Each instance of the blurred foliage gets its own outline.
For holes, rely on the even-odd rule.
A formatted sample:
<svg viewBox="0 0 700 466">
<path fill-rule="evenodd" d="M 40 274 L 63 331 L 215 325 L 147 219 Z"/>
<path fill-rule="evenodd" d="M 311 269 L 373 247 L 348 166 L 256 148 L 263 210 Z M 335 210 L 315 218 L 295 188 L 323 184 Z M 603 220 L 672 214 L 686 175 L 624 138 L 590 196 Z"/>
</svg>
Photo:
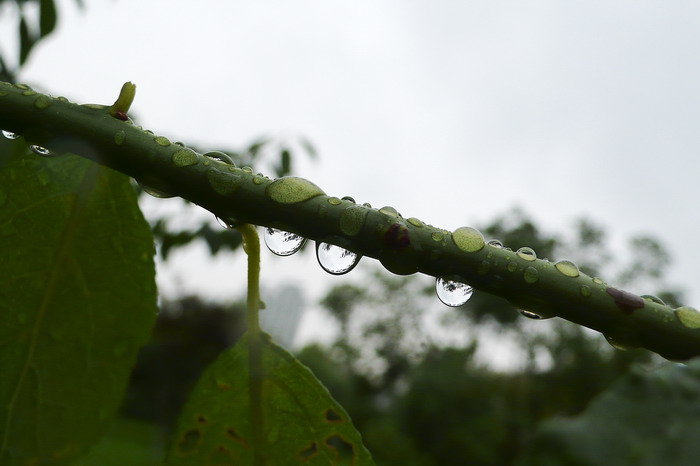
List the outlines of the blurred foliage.
<svg viewBox="0 0 700 466">
<path fill-rule="evenodd" d="M 32 51 L 38 42 L 50 35 L 55 29 L 58 19 L 56 4 L 55 0 L 0 0 L 0 13 L 10 12 L 17 17 L 17 32 L 19 40 L 18 60 L 14 67 L 0 52 L 0 80 L 8 82 L 15 82 L 20 67 L 26 63 Z M 83 6 L 82 0 L 75 0 L 79 6 Z"/>
</svg>

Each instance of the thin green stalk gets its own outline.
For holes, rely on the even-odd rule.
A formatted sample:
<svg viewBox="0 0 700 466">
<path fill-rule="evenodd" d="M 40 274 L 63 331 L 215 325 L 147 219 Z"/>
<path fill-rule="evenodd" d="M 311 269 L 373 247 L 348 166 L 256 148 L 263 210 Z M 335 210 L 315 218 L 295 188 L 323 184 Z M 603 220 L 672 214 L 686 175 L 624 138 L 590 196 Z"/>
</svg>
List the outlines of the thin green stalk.
<svg viewBox="0 0 700 466">
<path fill-rule="evenodd" d="M 248 257 L 247 316 L 248 331 L 247 332 L 249 379 L 250 422 L 254 449 L 254 465 L 259 466 L 264 465 L 265 441 L 263 425 L 262 394 L 262 383 L 264 375 L 262 365 L 262 335 L 259 323 L 260 296 L 259 289 L 260 263 L 260 243 L 258 234 L 254 226 L 249 224 L 242 224 L 235 227 L 242 236 L 244 249 Z"/>
<path fill-rule="evenodd" d="M 667 358 L 681 360 L 700 355 L 700 312 L 690 307 L 674 309 L 651 297 L 641 297 L 618 289 L 580 272 L 574 264 L 564 261 L 554 264 L 523 251 L 517 252 L 487 244 L 479 231 L 464 226 L 452 232 L 434 227 L 414 218 L 405 218 L 389 207 L 375 209 L 327 194 L 315 184 L 302 178 L 286 177 L 275 180 L 212 159 L 140 128 L 111 114 L 108 106 L 80 106 L 63 99 L 42 95 L 21 84 L 0 83 L 0 128 L 19 134 L 32 144 L 40 145 L 58 153 L 74 153 L 115 169 L 150 187 L 188 199 L 222 218 L 289 231 L 313 240 L 334 244 L 361 255 L 378 259 L 387 270 L 399 274 L 421 273 L 469 284 L 476 289 L 505 298 L 517 308 L 548 317 L 557 316 L 601 332 L 615 345 L 646 348 Z M 127 86 L 124 97 L 116 100 L 130 103 L 133 98 Z"/>
</svg>

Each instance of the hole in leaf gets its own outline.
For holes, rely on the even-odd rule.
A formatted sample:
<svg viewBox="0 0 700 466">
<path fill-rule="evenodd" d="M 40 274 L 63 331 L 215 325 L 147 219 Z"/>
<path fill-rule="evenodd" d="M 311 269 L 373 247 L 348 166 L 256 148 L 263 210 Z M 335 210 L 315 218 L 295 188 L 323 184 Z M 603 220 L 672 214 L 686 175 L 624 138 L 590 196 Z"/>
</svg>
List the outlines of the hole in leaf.
<svg viewBox="0 0 700 466">
<path fill-rule="evenodd" d="M 226 431 L 226 435 L 232 440 L 241 444 L 242 445 L 247 448 L 248 446 L 246 440 L 239 435 L 237 433 L 233 428 L 228 428 Z"/>
<path fill-rule="evenodd" d="M 197 422 L 200 424 L 206 424 L 207 422 L 206 418 L 205 417 L 200 415 L 197 419 Z"/>
<path fill-rule="evenodd" d="M 352 461 L 354 453 L 353 445 L 349 443 L 338 434 L 326 438 L 325 443 L 330 447 L 336 451 L 336 458 L 343 462 L 340 464 L 344 464 L 347 460 L 349 465 Z"/>
<path fill-rule="evenodd" d="M 193 451 L 197 448 L 201 436 L 199 430 L 195 429 L 191 429 L 185 433 L 178 443 L 178 448 L 180 452 L 184 454 L 189 453 Z"/>
<path fill-rule="evenodd" d="M 313 457 L 317 452 L 317 446 L 315 442 L 313 442 L 309 447 L 301 451 L 299 455 L 301 460 L 307 460 Z"/>
<path fill-rule="evenodd" d="M 342 422 L 343 420 L 341 416 L 333 410 L 329 408 L 330 409 L 327 409 L 325 413 L 325 420 L 331 423 L 335 423 Z"/>
</svg>

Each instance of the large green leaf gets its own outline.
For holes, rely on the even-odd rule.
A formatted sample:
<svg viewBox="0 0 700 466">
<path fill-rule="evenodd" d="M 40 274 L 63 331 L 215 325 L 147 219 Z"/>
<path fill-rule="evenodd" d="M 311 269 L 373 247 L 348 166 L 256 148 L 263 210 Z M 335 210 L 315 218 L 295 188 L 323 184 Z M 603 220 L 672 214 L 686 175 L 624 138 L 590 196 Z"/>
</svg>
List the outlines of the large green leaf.
<svg viewBox="0 0 700 466">
<path fill-rule="evenodd" d="M 529 452 L 520 464 L 537 465 L 605 465 L 664 466 L 697 465 L 700 461 L 700 443 L 693 440 L 700 435 L 700 360 L 695 359 L 687 365 L 674 364 L 653 372 L 645 373 L 640 370 L 634 371 L 596 399 L 582 415 L 572 419 L 557 419 L 547 422 L 538 433 Z"/>
<path fill-rule="evenodd" d="M 6 142 L 0 146 L 0 316 L 0 464 L 63 464 L 78 456 L 93 444 L 107 428 L 119 404 L 138 348 L 148 337 L 156 312 L 156 290 L 154 281 L 153 244 L 149 229 L 138 208 L 134 191 L 125 176 L 72 155 L 44 158 L 28 152 L 26 146 L 16 141 L 8 151 Z"/>
<path fill-rule="evenodd" d="M 265 337 L 262 347 L 262 366 L 264 376 L 262 386 L 262 418 L 266 447 L 264 453 L 268 465 L 373 465 L 371 456 L 361 443 L 360 435 L 353 426 L 347 414 L 309 370 L 285 350 Z M 244 338 L 220 356 L 204 373 L 197 384 L 183 412 L 169 452 L 169 465 L 231 464 L 254 465 L 251 434 L 248 383 L 248 362 L 247 339 Z"/>
</svg>

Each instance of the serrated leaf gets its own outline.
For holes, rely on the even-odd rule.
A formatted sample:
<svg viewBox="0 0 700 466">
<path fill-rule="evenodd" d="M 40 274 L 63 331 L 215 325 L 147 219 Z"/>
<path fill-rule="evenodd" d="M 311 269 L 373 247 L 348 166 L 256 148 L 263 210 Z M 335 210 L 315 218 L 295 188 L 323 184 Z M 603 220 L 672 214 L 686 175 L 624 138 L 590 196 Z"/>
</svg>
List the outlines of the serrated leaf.
<svg viewBox="0 0 700 466">
<path fill-rule="evenodd" d="M 523 465 L 612 465 L 649 466 L 662 464 L 666 466 L 697 465 L 700 457 L 700 444 L 694 440 L 700 435 L 700 360 L 695 359 L 686 366 L 678 364 L 670 365 L 653 372 L 645 373 L 640 370 L 632 372 L 593 401 L 584 413 L 573 419 L 556 419 L 546 422 L 538 432 L 530 450 L 519 463 Z"/>
<path fill-rule="evenodd" d="M 55 28 L 57 20 L 57 16 L 56 7 L 53 0 L 40 0 L 39 27 L 40 33 L 40 37 L 43 37 L 51 33 Z"/>
<path fill-rule="evenodd" d="M 351 423 L 348 415 L 310 371 L 289 353 L 266 337 L 262 346 L 262 363 L 264 376 L 262 385 L 263 427 L 267 446 L 264 453 L 268 465 L 351 465 L 361 466 L 374 464 L 369 453 L 362 444 L 360 435 Z M 226 464 L 253 465 L 253 461 L 248 384 L 248 362 L 247 339 L 243 338 L 232 348 L 223 353 L 202 375 L 184 409 L 169 452 L 169 464 L 178 465 Z"/>
<path fill-rule="evenodd" d="M 120 402 L 138 349 L 148 338 L 156 310 L 152 238 L 127 177 L 75 156 L 65 155 L 47 159 L 27 152 L 25 145 L 17 143 L 23 150 L 0 152 L 0 356 L 0 463 L 4 465 L 25 464 L 66 464 L 91 447 L 106 429 Z"/>
</svg>

